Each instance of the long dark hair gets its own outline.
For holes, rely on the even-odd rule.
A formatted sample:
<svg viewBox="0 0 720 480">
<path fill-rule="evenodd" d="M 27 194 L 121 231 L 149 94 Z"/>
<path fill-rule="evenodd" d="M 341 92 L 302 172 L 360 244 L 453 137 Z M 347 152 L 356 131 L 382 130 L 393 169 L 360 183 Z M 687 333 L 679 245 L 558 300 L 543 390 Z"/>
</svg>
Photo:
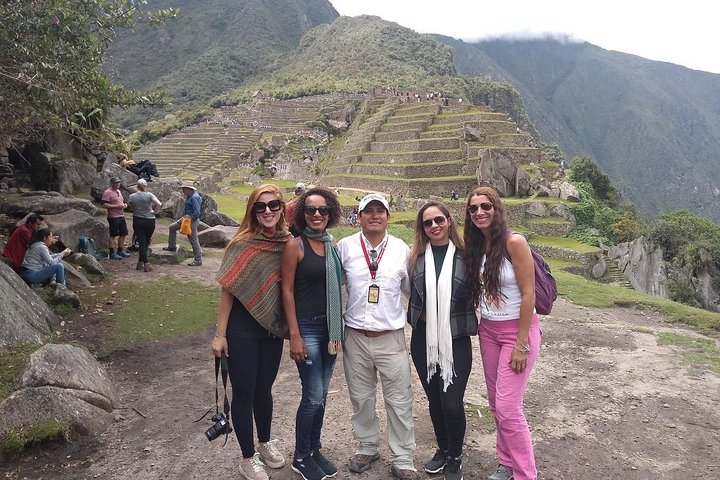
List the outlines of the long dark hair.
<svg viewBox="0 0 720 480">
<path fill-rule="evenodd" d="M 414 238 L 409 257 L 408 266 L 408 271 L 411 275 L 419 257 L 425 254 L 426 245 L 430 240 L 426 233 L 422 224 L 424 212 L 431 207 L 437 207 L 445 217 L 451 222 L 449 226 L 449 237 L 457 249 L 463 249 L 463 241 L 457 231 L 456 223 L 452 218 L 450 213 L 446 206 L 438 202 L 432 201 L 427 203 L 420 208 L 416 217 L 414 231 Z"/>
<path fill-rule="evenodd" d="M 29 245 L 39 242 L 44 242 L 47 237 L 51 235 L 51 232 L 49 228 L 40 228 L 32 233 L 30 238 Z"/>
<path fill-rule="evenodd" d="M 342 215 L 341 207 L 336 195 L 328 189 L 320 187 L 316 187 L 308 190 L 302 194 L 295 205 L 294 220 L 296 226 L 301 232 L 307 225 L 304 210 L 307 198 L 310 196 L 315 195 L 323 197 L 326 201 L 327 206 L 330 207 L 330 211 L 326 228 L 332 228 L 338 225 Z"/>
<path fill-rule="evenodd" d="M 490 230 L 490 235 L 487 239 L 482 231 L 473 224 L 470 212 L 466 209 L 464 230 L 465 252 L 469 289 L 473 304 L 477 308 L 480 303 L 480 298 L 483 292 L 493 304 L 500 304 L 500 271 L 504 258 L 504 246 L 506 241 L 507 227 L 503 206 L 499 195 L 493 187 L 483 186 L 475 189 L 467 198 L 466 207 L 469 206 L 472 198 L 482 195 L 486 196 L 493 205 L 494 215 Z M 480 277 L 480 266 L 485 256 L 485 261 L 481 282 Z M 486 248 L 489 250 L 486 256 Z"/>
</svg>

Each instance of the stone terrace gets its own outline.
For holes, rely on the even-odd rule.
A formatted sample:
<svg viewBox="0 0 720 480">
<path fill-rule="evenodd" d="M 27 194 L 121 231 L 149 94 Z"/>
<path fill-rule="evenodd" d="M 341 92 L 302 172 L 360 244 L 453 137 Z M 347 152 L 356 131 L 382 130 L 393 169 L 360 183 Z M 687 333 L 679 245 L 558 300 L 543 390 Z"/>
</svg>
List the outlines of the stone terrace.
<svg viewBox="0 0 720 480">
<path fill-rule="evenodd" d="M 477 170 L 481 159 L 496 155 L 511 159 L 517 164 L 538 162 L 539 150 L 532 146 L 532 137 L 519 131 L 517 125 L 508 119 L 507 114 L 491 112 L 488 108 L 468 105 L 445 107 L 433 102 L 401 103 L 395 98 L 378 97 L 368 100 L 368 115 L 350 131 L 346 144 L 339 152 L 334 162 L 327 169 L 322 183 L 340 187 L 351 186 L 356 188 L 389 192 L 415 197 L 426 197 L 431 194 L 445 196 L 453 189 L 463 193 L 477 186 Z M 466 126 L 481 134 L 482 141 L 465 141 L 463 133 Z"/>
</svg>

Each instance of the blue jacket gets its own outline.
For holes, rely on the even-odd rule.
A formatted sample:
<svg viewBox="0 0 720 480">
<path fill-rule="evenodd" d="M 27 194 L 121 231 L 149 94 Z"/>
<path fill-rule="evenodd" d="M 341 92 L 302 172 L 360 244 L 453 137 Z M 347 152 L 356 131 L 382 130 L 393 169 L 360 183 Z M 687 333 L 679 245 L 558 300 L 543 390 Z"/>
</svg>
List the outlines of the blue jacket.
<svg viewBox="0 0 720 480">
<path fill-rule="evenodd" d="M 192 195 L 186 199 L 184 207 L 184 215 L 191 217 L 193 221 L 199 219 L 201 215 L 201 206 L 202 200 L 198 192 L 194 191 Z"/>
</svg>

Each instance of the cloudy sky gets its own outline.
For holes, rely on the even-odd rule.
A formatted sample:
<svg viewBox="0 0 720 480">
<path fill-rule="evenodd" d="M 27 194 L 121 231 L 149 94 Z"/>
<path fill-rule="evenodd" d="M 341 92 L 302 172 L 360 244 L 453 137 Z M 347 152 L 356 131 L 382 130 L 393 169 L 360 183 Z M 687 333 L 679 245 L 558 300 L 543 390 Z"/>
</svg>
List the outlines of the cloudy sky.
<svg viewBox="0 0 720 480">
<path fill-rule="evenodd" d="M 341 15 L 354 16 L 365 14 L 375 15 L 422 33 L 437 33 L 469 41 L 503 35 L 512 35 L 518 37 L 536 36 L 548 33 L 568 35 L 577 40 L 584 40 L 603 48 L 637 55 L 653 60 L 670 62 L 698 70 L 720 73 L 720 30 L 711 0 L 688 0 L 671 2 L 663 0 L 608 0 L 591 2 L 580 0 L 517 0 L 503 1 L 463 0 L 329 0 Z"/>
</svg>

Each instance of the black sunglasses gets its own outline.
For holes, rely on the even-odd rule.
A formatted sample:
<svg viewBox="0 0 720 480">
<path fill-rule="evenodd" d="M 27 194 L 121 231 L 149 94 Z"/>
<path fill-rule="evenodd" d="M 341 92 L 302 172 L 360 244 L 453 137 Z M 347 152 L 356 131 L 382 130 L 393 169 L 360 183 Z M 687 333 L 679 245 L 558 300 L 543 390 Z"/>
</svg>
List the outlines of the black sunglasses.
<svg viewBox="0 0 720 480">
<path fill-rule="evenodd" d="M 319 207 L 306 205 L 304 208 L 304 212 L 305 214 L 310 216 L 315 215 L 315 214 L 318 210 L 320 214 L 322 216 L 327 216 L 329 215 L 331 211 L 331 207 L 327 206 L 321 206 Z"/>
<path fill-rule="evenodd" d="M 253 209 L 254 213 L 264 213 L 268 207 L 272 212 L 276 212 L 282 209 L 282 202 L 279 200 L 273 200 L 266 203 L 267 202 L 256 201 L 253 205 Z"/>
<path fill-rule="evenodd" d="M 445 224 L 447 219 L 443 216 L 436 216 L 436 217 L 422 221 L 422 225 L 426 228 L 430 228 L 433 224 L 433 222 L 439 226 L 441 226 Z"/>
<path fill-rule="evenodd" d="M 378 253 L 375 249 L 371 249 L 368 253 L 372 260 L 369 266 L 369 270 L 372 272 L 376 272 L 378 269 L 378 265 L 377 261 Z"/>
<path fill-rule="evenodd" d="M 489 211 L 493 209 L 494 205 L 493 203 L 489 202 L 484 202 L 477 205 L 473 205 L 475 204 L 468 205 L 467 209 L 471 215 L 477 213 L 478 209 L 480 209 L 484 211 Z"/>
</svg>

